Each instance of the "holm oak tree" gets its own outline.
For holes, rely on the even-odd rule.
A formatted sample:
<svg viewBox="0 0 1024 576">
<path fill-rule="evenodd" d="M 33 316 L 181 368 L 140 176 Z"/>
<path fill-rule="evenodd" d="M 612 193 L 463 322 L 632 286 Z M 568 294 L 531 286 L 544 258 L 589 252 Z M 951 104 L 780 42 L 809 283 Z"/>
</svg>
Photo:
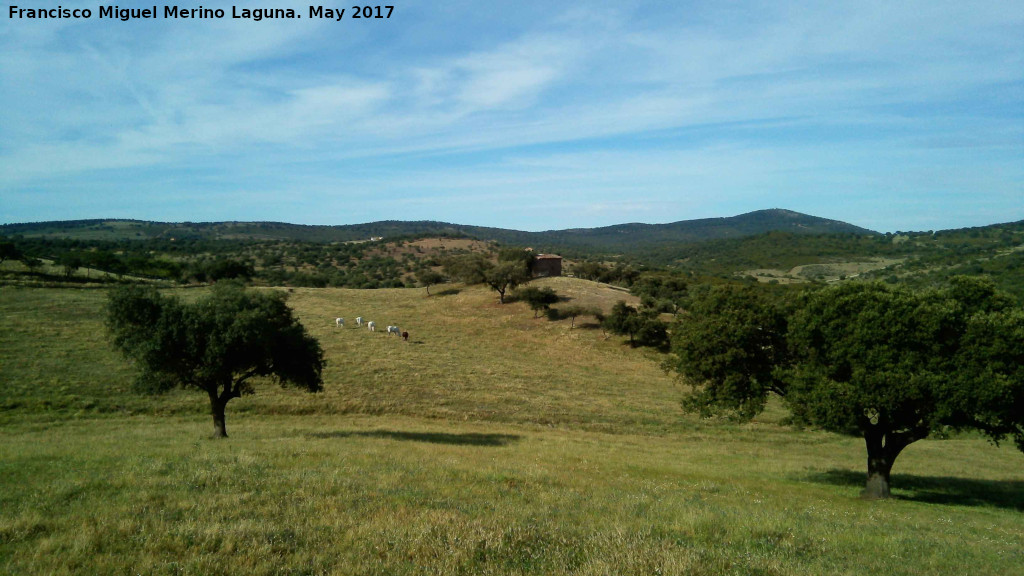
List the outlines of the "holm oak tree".
<svg viewBox="0 0 1024 576">
<path fill-rule="evenodd" d="M 890 496 L 890 474 L 895 460 L 908 445 L 944 429 L 976 429 L 995 441 L 1010 436 L 1024 449 L 1024 370 L 1021 366 L 1024 343 L 1024 315 L 983 279 L 955 278 L 947 289 L 920 292 L 874 283 L 849 283 L 810 292 L 795 303 L 771 300 L 754 288 L 713 289 L 691 301 L 689 316 L 677 323 L 673 333 L 674 367 L 688 377 L 696 390 L 683 405 L 706 414 L 726 411 L 749 419 L 761 411 L 769 394 L 778 394 L 790 410 L 793 422 L 864 438 L 867 454 L 866 498 L 884 498 Z"/>
<path fill-rule="evenodd" d="M 136 363 L 140 370 L 136 386 L 147 391 L 160 392 L 178 386 L 200 390 L 208 394 L 214 425 L 214 437 L 226 437 L 225 408 L 229 400 L 253 393 L 254 378 L 266 378 L 312 392 L 322 390 L 322 370 L 325 364 L 324 355 L 318 341 L 307 334 L 285 302 L 285 295 L 278 292 L 253 292 L 233 284 L 217 284 L 208 296 L 191 303 L 185 303 L 174 297 L 163 296 L 151 287 L 127 286 L 112 291 L 108 301 L 106 323 L 115 347 Z"/>
</svg>

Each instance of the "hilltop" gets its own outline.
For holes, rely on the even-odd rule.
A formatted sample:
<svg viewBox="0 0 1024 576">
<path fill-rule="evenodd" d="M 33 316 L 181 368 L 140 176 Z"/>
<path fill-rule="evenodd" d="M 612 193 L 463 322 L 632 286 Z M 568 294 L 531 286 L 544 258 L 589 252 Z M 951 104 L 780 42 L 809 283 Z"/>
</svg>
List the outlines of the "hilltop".
<svg viewBox="0 0 1024 576">
<path fill-rule="evenodd" d="M 88 220 L 0 225 L 0 236 L 14 240 L 21 253 L 53 266 L 34 269 L 46 277 L 75 278 L 75 270 L 86 270 L 86 279 L 105 273 L 155 279 L 202 282 L 223 277 L 248 276 L 261 284 L 318 287 L 389 288 L 417 285 L 416 274 L 429 268 L 436 270 L 450 257 L 468 252 L 493 255 L 500 246 L 530 247 L 537 252 L 557 253 L 567 258 L 565 270 L 571 270 L 571 260 L 594 259 L 643 265 L 648 253 L 674 252 L 692 243 L 750 237 L 770 230 L 800 235 L 825 234 L 870 235 L 874 232 L 843 223 L 784 210 L 764 210 L 732 217 L 682 221 L 670 224 L 626 224 L 601 228 L 530 232 L 426 221 L 408 222 L 390 221 L 344 226 L 310 226 L 268 222 L 165 223 L 130 220 Z"/>
<path fill-rule="evenodd" d="M 610 272 L 589 276 L 629 287 L 644 271 L 661 270 L 714 281 L 755 281 L 781 283 L 835 282 L 857 277 L 924 285 L 940 283 L 953 274 L 982 274 L 992 277 L 1001 288 L 1024 298 L 1024 221 L 953 230 L 881 234 L 849 224 L 775 208 L 731 217 L 682 221 L 669 224 L 624 224 L 600 228 L 528 232 L 426 221 L 410 222 L 389 221 L 345 226 L 307 226 L 279 223 L 165 223 L 124 220 L 92 220 L 0 225 L 0 238 L 14 243 L 22 253 L 44 263 L 33 272 L 45 281 L 101 278 L 105 273 L 182 282 L 202 282 L 232 274 L 249 276 L 256 284 L 317 287 L 388 288 L 418 285 L 417 274 L 429 268 L 437 271 L 451 257 L 473 251 L 492 256 L 503 246 L 531 247 L 536 252 L 561 254 L 565 259 L 563 270 L 571 275 L 580 261 L 601 265 Z M 32 281 L 11 259 L 0 269 L 0 281 Z"/>
<path fill-rule="evenodd" d="M 770 231 L 784 231 L 799 234 L 878 234 L 872 231 L 849 224 L 781 209 L 769 209 L 730 217 L 687 220 L 666 224 L 648 224 L 632 223 L 596 228 L 577 228 L 532 232 L 431 221 L 383 221 L 363 224 L 328 226 L 302 225 L 272 222 L 250 222 L 172 223 L 109 219 L 47 222 L 0 225 L 0 235 L 95 241 L 143 240 L 204 240 L 289 241 L 328 243 L 416 237 L 467 237 L 510 244 L 607 252 L 616 252 L 624 248 L 671 242 L 693 242 L 750 236 Z"/>
</svg>

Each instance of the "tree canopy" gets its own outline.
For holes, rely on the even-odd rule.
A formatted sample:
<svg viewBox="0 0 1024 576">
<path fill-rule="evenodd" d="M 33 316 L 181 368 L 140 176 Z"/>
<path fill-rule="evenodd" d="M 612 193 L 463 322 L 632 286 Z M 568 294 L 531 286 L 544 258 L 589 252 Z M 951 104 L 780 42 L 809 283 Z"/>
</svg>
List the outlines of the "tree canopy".
<svg viewBox="0 0 1024 576">
<path fill-rule="evenodd" d="M 559 301 L 559 296 L 552 288 L 548 287 L 539 288 L 534 286 L 528 286 L 517 291 L 515 296 L 521 301 L 526 302 L 535 313 L 535 319 L 541 310 L 546 310 Z"/>
<path fill-rule="evenodd" d="M 695 295 L 688 303 L 687 312 L 672 328 L 672 349 L 676 363 L 674 367 L 685 375 L 694 385 L 694 393 L 683 402 L 685 407 L 706 417 L 727 412 L 748 420 L 763 411 L 769 392 L 784 396 L 786 387 L 775 368 L 786 365 L 788 361 L 785 336 L 787 323 L 786 314 L 780 301 L 770 299 L 767 293 L 756 288 L 725 285 L 708 289 Z"/>
<path fill-rule="evenodd" d="M 22 259 L 24 256 L 14 243 L 10 242 L 0 241 L 0 264 L 1 264 L 8 259 L 17 260 Z"/>
<path fill-rule="evenodd" d="M 480 254 L 467 254 L 449 259 L 444 266 L 446 274 L 467 284 L 486 284 L 498 293 L 500 303 L 504 303 L 507 291 L 527 282 L 531 279 L 528 263 L 528 253 L 520 250 L 504 251 L 505 259 L 501 259 L 496 263 Z"/>
<path fill-rule="evenodd" d="M 115 347 L 136 363 L 140 371 L 135 385 L 144 391 L 159 392 L 178 386 L 206 391 L 210 401 L 216 437 L 227 437 L 224 414 L 226 404 L 232 399 L 254 392 L 253 383 L 255 378 L 268 377 L 280 384 L 315 392 L 322 389 L 321 373 L 325 363 L 323 352 L 317 340 L 308 335 L 286 304 L 284 293 L 247 291 L 237 285 L 217 284 L 208 296 L 191 303 L 185 303 L 174 297 L 164 296 L 150 287 L 128 286 L 111 291 L 107 308 L 107 325 Z"/>
<path fill-rule="evenodd" d="M 618 301 L 613 307 L 610 314 L 602 320 L 603 326 L 612 333 L 629 336 L 631 346 L 645 346 L 657 348 L 664 347 L 668 341 L 668 336 L 666 324 L 657 318 L 657 311 L 648 309 L 639 310 L 627 304 L 623 301 Z"/>
<path fill-rule="evenodd" d="M 780 395 L 791 412 L 793 423 L 865 438 L 868 474 L 865 497 L 888 497 L 891 465 L 906 446 L 942 429 L 977 429 L 996 441 L 1011 436 L 1024 450 L 1024 370 L 1021 366 L 1024 343 L 1024 315 L 985 281 L 961 277 L 944 289 L 919 292 L 873 283 L 848 283 L 811 292 L 795 303 L 771 298 L 754 288 L 717 288 L 692 299 L 688 315 L 673 330 L 674 367 L 688 377 L 695 390 L 684 405 L 705 414 L 728 412 L 747 419 L 762 411 L 768 394 Z"/>
<path fill-rule="evenodd" d="M 592 315 L 596 316 L 600 314 L 600 309 L 588 307 L 576 304 L 573 304 L 556 310 L 559 318 L 570 318 L 571 320 L 570 329 L 574 328 L 576 316 Z"/>
<path fill-rule="evenodd" d="M 529 272 L 522 262 L 516 261 L 502 261 L 495 265 L 487 267 L 483 274 L 484 282 L 499 294 L 499 302 L 504 303 L 504 299 L 506 294 L 509 289 L 514 289 L 530 280 Z"/>
<path fill-rule="evenodd" d="M 430 286 L 433 285 L 438 284 L 445 281 L 445 276 L 431 268 L 427 267 L 417 271 L 415 275 L 418 282 L 422 285 L 426 287 L 427 295 L 430 296 Z"/>
</svg>

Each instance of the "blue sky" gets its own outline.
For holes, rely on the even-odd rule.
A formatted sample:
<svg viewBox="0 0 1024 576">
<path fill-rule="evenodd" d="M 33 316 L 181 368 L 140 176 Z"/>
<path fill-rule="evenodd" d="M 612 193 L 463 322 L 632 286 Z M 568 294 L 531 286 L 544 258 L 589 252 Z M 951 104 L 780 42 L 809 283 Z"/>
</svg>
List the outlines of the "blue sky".
<svg viewBox="0 0 1024 576">
<path fill-rule="evenodd" d="M 10 18 L 8 3 L 0 16 L 0 223 L 113 217 L 175 221 L 281 221 L 305 224 L 348 224 L 384 220 L 436 220 L 530 231 L 729 216 L 764 208 L 786 208 L 883 231 L 946 229 L 1024 219 L 1024 3 L 1012 1 L 699 2 L 397 1 L 390 20 L 310 20 L 308 4 L 239 2 L 240 7 L 294 7 L 301 20 L 232 20 L 230 3 L 208 1 L 187 7 L 226 8 L 224 20 L 99 20 L 97 2 L 22 2 L 19 7 L 90 7 L 91 19 L 37 20 Z"/>
</svg>

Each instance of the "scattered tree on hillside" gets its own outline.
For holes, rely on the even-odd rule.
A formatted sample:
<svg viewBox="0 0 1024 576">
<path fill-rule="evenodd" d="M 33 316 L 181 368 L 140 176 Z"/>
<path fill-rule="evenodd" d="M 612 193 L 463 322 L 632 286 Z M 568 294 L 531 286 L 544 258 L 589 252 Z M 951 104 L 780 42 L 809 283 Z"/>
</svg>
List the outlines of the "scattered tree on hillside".
<svg viewBox="0 0 1024 576">
<path fill-rule="evenodd" d="M 450 276 L 468 284 L 486 284 L 499 293 L 499 300 L 503 305 L 506 293 L 509 289 L 513 289 L 530 280 L 529 271 L 522 260 L 500 260 L 497 264 L 480 254 L 473 253 L 451 258 L 444 264 L 444 270 Z"/>
<path fill-rule="evenodd" d="M 596 262 L 588 261 L 584 261 L 575 264 L 572 270 L 573 275 L 579 278 L 588 280 L 597 281 L 601 278 L 602 274 L 605 274 L 609 269 L 601 264 Z"/>
<path fill-rule="evenodd" d="M 86 253 L 84 261 L 89 267 L 118 275 L 119 277 L 124 275 L 128 270 L 124 263 L 114 254 L 105 250 L 97 250 Z"/>
<path fill-rule="evenodd" d="M 445 281 L 445 276 L 442 274 L 428 267 L 418 270 L 415 275 L 418 282 L 426 288 L 428 297 L 430 294 L 430 286 L 441 283 Z"/>
<path fill-rule="evenodd" d="M 24 257 L 22 260 L 23 264 L 28 268 L 30 272 L 36 273 L 43 265 L 43 261 L 40 259 L 32 257 Z"/>
<path fill-rule="evenodd" d="M 571 318 L 570 330 L 574 328 L 575 320 L 576 316 L 591 315 L 596 315 L 595 311 L 589 308 L 579 305 L 572 305 L 558 309 L 560 318 Z"/>
<path fill-rule="evenodd" d="M 13 242 L 0 242 L 0 264 L 1 264 L 8 259 L 18 260 L 23 258 L 23 254 Z"/>
<path fill-rule="evenodd" d="M 532 271 L 534 263 L 536 262 L 536 256 L 532 251 L 519 248 L 501 248 L 498 253 L 498 262 L 519 262 L 523 268 L 528 271 Z"/>
<path fill-rule="evenodd" d="M 662 271 L 655 273 L 644 273 L 630 286 L 630 292 L 641 298 L 643 307 L 665 313 L 675 313 L 680 302 L 685 299 L 688 291 L 688 280 L 679 272 L 666 272 Z"/>
<path fill-rule="evenodd" d="M 615 334 L 630 336 L 630 346 L 664 347 L 667 343 L 668 339 L 667 329 L 664 323 L 657 319 L 656 314 L 647 310 L 641 311 L 627 304 L 623 301 L 619 301 L 614 305 L 610 314 L 603 321 L 604 328 Z"/>
<path fill-rule="evenodd" d="M 612 267 L 596 262 L 590 261 L 585 261 L 574 264 L 573 273 L 576 277 L 606 283 L 611 283 L 628 286 L 634 283 L 639 276 L 639 272 L 627 264 L 617 263 Z"/>
<path fill-rule="evenodd" d="M 944 428 L 980 430 L 995 441 L 1011 435 L 1024 451 L 1024 370 L 1021 363 L 1024 346 L 1024 312 L 1010 308 L 1007 300 L 982 280 L 961 278 L 950 289 L 919 292 L 879 284 L 847 283 L 809 293 L 793 308 L 770 300 L 753 288 L 724 287 L 706 292 L 691 301 L 689 316 L 676 324 L 672 340 L 677 370 L 687 376 L 696 390 L 685 405 L 703 413 L 727 412 L 749 419 L 761 411 L 770 392 L 781 396 L 791 412 L 793 422 L 864 438 L 867 451 L 867 478 L 864 497 L 888 498 L 891 468 L 898 455 L 910 444 Z"/>
<path fill-rule="evenodd" d="M 516 288 L 530 279 L 529 271 L 524 266 L 521 262 L 511 261 L 505 261 L 489 267 L 484 272 L 484 282 L 494 290 L 499 293 L 499 302 L 503 304 L 507 290 Z"/>
<path fill-rule="evenodd" d="M 314 392 L 321 390 L 324 356 L 318 341 L 308 335 L 285 302 L 285 295 L 278 292 L 251 292 L 232 284 L 217 284 L 209 296 L 193 303 L 183 303 L 176 298 L 162 296 L 153 288 L 130 286 L 114 290 L 109 297 L 106 323 L 115 347 L 136 363 L 140 371 L 136 384 L 143 391 L 161 392 L 177 386 L 198 389 L 208 394 L 216 437 L 226 437 L 225 408 L 229 400 L 253 393 L 253 378 L 270 377 L 283 386 L 288 385 Z"/>
<path fill-rule="evenodd" d="M 70 279 L 75 272 L 85 264 L 81 256 L 75 252 L 67 252 L 62 254 L 56 259 L 55 263 L 62 267 L 66 279 Z"/>
<path fill-rule="evenodd" d="M 479 284 L 484 282 L 484 272 L 488 267 L 493 265 L 483 254 L 474 253 L 450 257 L 446 259 L 443 264 L 443 268 L 444 274 L 451 278 L 455 279 L 466 284 Z"/>
<path fill-rule="evenodd" d="M 527 303 L 535 313 L 535 319 L 541 310 L 548 310 L 551 305 L 559 302 L 559 297 L 553 289 L 549 287 L 538 288 L 532 285 L 516 291 L 516 297 L 520 300 Z"/>
<path fill-rule="evenodd" d="M 624 301 L 619 301 L 613 307 L 610 315 L 605 318 L 604 325 L 607 330 L 614 334 L 625 335 L 629 336 L 631 345 L 635 345 L 635 336 L 639 329 L 640 325 L 640 318 L 637 309 L 627 305 Z"/>
<path fill-rule="evenodd" d="M 669 337 L 666 323 L 657 318 L 656 312 L 641 311 L 642 324 L 636 336 L 636 340 L 639 345 L 668 351 Z"/>
<path fill-rule="evenodd" d="M 606 329 L 614 334 L 625 335 L 629 336 L 631 345 L 635 346 L 635 335 L 639 331 L 641 320 L 637 309 L 627 305 L 624 301 L 619 301 L 614 305 L 610 314 L 605 318 L 604 325 Z"/>
<path fill-rule="evenodd" d="M 206 261 L 195 264 L 186 274 L 192 280 L 203 283 L 208 282 L 216 282 L 222 280 L 250 280 L 254 274 L 253 266 L 247 262 L 227 258 L 218 258 L 211 261 Z"/>
</svg>

